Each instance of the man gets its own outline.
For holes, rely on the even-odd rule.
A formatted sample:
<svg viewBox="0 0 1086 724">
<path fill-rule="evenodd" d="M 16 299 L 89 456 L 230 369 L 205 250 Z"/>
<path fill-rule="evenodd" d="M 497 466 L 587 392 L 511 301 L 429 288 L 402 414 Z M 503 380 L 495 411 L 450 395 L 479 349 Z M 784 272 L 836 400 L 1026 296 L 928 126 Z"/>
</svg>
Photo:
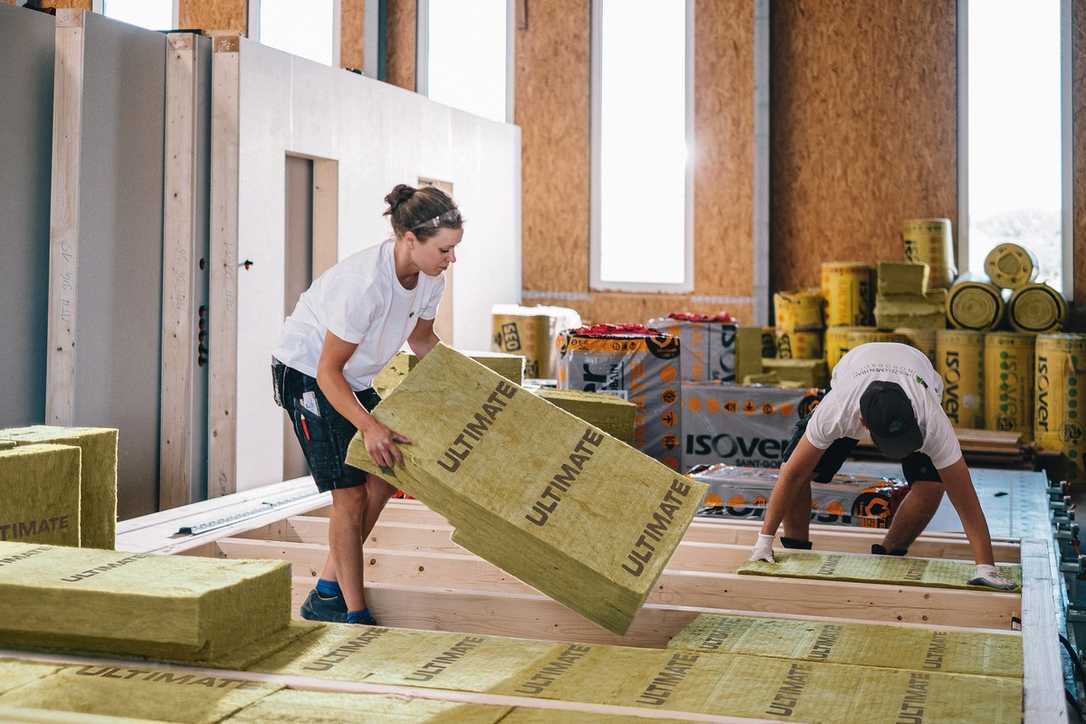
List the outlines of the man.
<svg viewBox="0 0 1086 724">
<path fill-rule="evenodd" d="M 943 381 L 924 354 L 909 345 L 893 343 L 866 343 L 848 352 L 834 368 L 830 391 L 814 411 L 798 423 L 767 507 L 765 520 L 750 559 L 773 562 L 772 544 L 779 525 L 784 522 L 783 547 L 810 550 L 811 481 L 829 483 L 866 431 L 886 457 L 900 461 L 909 490 L 881 544 L 872 545 L 872 554 L 905 555 L 909 546 L 930 522 L 941 501 L 944 489 L 959 515 L 976 563 L 976 571 L 968 583 L 1003 590 L 1013 589 L 1014 583 L 999 575 L 994 565 L 990 534 L 955 433 L 941 405 Z"/>
</svg>

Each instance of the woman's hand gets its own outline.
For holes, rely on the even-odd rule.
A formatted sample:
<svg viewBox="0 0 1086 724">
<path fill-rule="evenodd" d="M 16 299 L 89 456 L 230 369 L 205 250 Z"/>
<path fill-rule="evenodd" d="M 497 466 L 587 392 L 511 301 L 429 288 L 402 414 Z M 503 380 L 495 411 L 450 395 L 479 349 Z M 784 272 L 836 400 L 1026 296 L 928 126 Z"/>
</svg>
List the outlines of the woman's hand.
<svg viewBox="0 0 1086 724">
<path fill-rule="evenodd" d="M 371 457 L 379 466 L 390 468 L 396 463 L 402 464 L 403 456 L 396 444 L 410 444 L 411 442 L 407 437 L 395 432 L 374 418 L 370 417 L 368 422 L 360 428 L 367 450 Z"/>
</svg>

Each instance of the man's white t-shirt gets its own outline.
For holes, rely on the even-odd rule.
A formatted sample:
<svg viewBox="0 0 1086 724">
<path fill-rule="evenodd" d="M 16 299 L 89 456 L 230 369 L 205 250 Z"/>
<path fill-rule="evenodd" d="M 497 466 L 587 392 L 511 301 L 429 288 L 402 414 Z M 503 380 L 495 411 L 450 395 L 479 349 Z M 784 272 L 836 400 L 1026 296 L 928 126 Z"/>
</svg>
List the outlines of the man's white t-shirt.
<svg viewBox="0 0 1086 724">
<path fill-rule="evenodd" d="M 395 272 L 394 241 L 390 239 L 347 257 L 323 273 L 301 296 L 292 314 L 285 320 L 284 329 L 273 356 L 287 366 L 315 378 L 325 335 L 328 331 L 347 342 L 359 344 L 343 369 L 345 378 L 354 390 L 362 390 L 371 386 L 373 378 L 402 347 L 419 319 L 435 319 L 445 282 L 443 275 L 432 277 L 420 272 L 414 289 L 404 289 Z"/>
<path fill-rule="evenodd" d="M 850 350 L 834 367 L 830 391 L 816 408 L 808 422 L 805 435 L 814 447 L 824 450 L 839 438 L 860 439 L 868 433 L 861 420 L 860 398 L 871 381 L 891 381 L 900 385 L 911 402 L 924 442 L 919 451 L 928 456 L 937 470 L 941 470 L 957 462 L 963 456 L 956 434 L 942 407 L 943 381 L 924 353 L 913 347 L 897 343 L 867 343 Z"/>
</svg>

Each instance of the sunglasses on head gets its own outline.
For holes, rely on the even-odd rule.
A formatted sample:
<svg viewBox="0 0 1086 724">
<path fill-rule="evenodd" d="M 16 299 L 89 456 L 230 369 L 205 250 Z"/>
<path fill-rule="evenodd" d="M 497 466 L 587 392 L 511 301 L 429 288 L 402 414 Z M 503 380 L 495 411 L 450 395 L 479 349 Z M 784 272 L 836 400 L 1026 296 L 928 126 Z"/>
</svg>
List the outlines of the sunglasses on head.
<svg viewBox="0 0 1086 724">
<path fill-rule="evenodd" d="M 462 219 L 458 208 L 455 207 L 443 213 L 438 216 L 410 228 L 409 231 L 413 231 L 422 228 L 439 228 L 446 224 L 455 226 L 461 223 Z"/>
</svg>

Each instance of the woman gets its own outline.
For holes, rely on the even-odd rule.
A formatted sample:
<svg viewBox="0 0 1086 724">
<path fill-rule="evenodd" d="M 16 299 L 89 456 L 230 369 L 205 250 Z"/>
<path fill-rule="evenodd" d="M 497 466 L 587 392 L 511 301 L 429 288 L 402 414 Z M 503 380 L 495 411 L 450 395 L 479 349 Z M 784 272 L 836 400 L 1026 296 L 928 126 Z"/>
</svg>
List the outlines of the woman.
<svg viewBox="0 0 1086 724">
<path fill-rule="evenodd" d="M 369 455 L 383 467 L 403 462 L 398 446 L 411 441 L 385 426 L 369 413 L 381 399 L 371 387 L 372 379 L 406 342 L 420 359 L 439 341 L 432 328 L 445 283 L 442 274 L 456 260 L 455 249 L 463 236 L 462 219 L 452 199 L 437 188 L 397 185 L 385 198 L 395 237 L 343 259 L 312 283 L 287 319 L 271 365 L 277 403 L 287 411 L 319 491 L 332 491 L 332 512 L 329 528 L 329 552 L 317 584 L 300 609 L 304 619 L 376 625 L 364 599 L 361 541 L 369 535 L 379 514 L 396 489 L 383 480 L 344 464 L 348 444 L 357 431 L 362 433 Z"/>
</svg>

